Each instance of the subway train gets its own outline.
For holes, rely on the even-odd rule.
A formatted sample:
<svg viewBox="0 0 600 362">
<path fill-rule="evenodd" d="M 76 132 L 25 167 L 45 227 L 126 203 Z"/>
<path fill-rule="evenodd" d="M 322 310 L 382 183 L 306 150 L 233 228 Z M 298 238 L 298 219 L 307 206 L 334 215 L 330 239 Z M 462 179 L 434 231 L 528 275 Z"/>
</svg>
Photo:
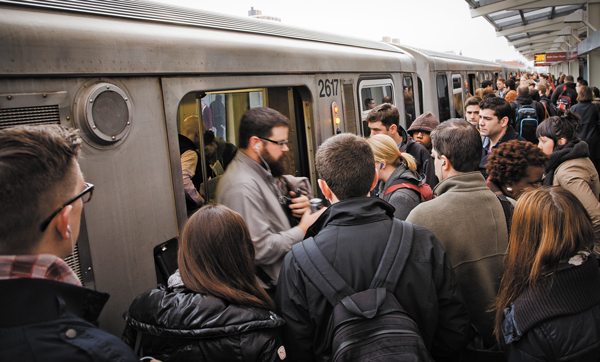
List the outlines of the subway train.
<svg viewBox="0 0 600 362">
<path fill-rule="evenodd" d="M 367 97 L 380 104 L 386 96 L 401 110 L 401 121 L 406 128 L 423 111 L 431 111 L 443 118 L 462 115 L 462 104 L 450 101 L 449 92 L 457 90 L 462 100 L 486 78 L 506 76 L 507 69 L 498 64 L 378 42 L 316 32 L 256 19 L 236 17 L 141 1 L 110 0 L 102 1 L 64 0 L 0 0 L 0 129 L 21 124 L 58 124 L 79 129 L 84 141 L 80 162 L 86 180 L 95 184 L 94 200 L 85 206 L 76 251 L 68 259 L 84 286 L 111 293 L 111 297 L 100 318 L 100 326 L 118 336 L 124 328 L 123 314 L 136 296 L 145 290 L 156 286 L 166 266 L 157 264 L 161 252 L 166 252 L 187 219 L 178 140 L 181 122 L 194 114 L 222 140 L 236 144 L 236 132 L 242 114 L 249 108 L 265 106 L 278 110 L 290 119 L 289 151 L 286 157 L 287 173 L 308 177 L 316 186 L 314 151 L 325 139 L 343 131 L 366 135 Z M 203 182 L 205 197 L 214 201 L 214 190 L 209 179 Z M 211 119 L 202 115 L 205 108 L 213 109 Z"/>
</svg>

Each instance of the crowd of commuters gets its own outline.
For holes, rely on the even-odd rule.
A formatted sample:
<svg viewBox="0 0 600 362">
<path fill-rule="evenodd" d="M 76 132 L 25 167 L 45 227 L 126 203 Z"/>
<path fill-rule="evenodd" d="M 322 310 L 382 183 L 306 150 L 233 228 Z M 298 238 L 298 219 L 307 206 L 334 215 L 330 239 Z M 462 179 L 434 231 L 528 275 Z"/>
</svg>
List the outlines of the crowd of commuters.
<svg viewBox="0 0 600 362">
<path fill-rule="evenodd" d="M 331 339 L 340 331 L 331 327 L 339 308 L 323 290 L 333 287 L 348 312 L 370 305 L 368 299 L 351 299 L 351 294 L 378 288 L 374 314 L 393 300 L 414 324 L 427 361 L 528 361 L 557 360 L 598 361 L 600 357 L 600 178 L 600 110 L 595 89 L 566 75 L 561 85 L 551 75 L 536 75 L 520 78 L 483 82 L 480 96 L 469 97 L 464 104 L 465 117 L 439 122 L 432 112 L 421 114 L 406 131 L 400 123 L 400 111 L 391 103 L 376 105 L 367 100 L 370 138 L 341 133 L 324 141 L 315 152 L 319 192 L 329 205 L 312 211 L 309 199 L 314 193 L 308 179 L 286 175 L 283 158 L 288 149 L 289 119 L 271 108 L 249 109 L 240 120 L 237 148 L 202 128 L 197 116 L 183 120 L 179 137 L 183 177 L 189 216 L 179 240 L 178 269 L 164 286 L 144 292 L 134 300 L 125 316 L 126 327 L 121 340 L 99 329 L 94 324 L 108 295 L 83 287 L 63 258 L 71 253 L 78 235 L 82 205 L 90 201 L 95 186 L 84 182 L 77 161 L 81 140 L 76 132 L 59 126 L 18 126 L 0 131 L 0 186 L 0 217 L 0 287 L 12 297 L 0 299 L 0 354 L 8 360 L 91 360 L 134 361 L 141 357 L 166 361 L 328 361 L 338 353 Z M 217 205 L 206 203 L 197 184 L 201 175 L 199 141 L 202 132 L 208 177 L 218 179 Z M 332 267 L 345 282 L 345 291 L 336 289 L 332 273 L 321 273 L 317 279 L 305 269 L 306 255 Z M 520 136 L 527 122 L 518 123 L 522 109 L 528 109 L 527 119 L 535 119 L 535 145 Z M 385 260 L 399 269 L 394 283 L 375 284 Z M 379 289 L 389 296 L 380 300 Z M 377 325 L 375 331 L 390 333 Z"/>
</svg>

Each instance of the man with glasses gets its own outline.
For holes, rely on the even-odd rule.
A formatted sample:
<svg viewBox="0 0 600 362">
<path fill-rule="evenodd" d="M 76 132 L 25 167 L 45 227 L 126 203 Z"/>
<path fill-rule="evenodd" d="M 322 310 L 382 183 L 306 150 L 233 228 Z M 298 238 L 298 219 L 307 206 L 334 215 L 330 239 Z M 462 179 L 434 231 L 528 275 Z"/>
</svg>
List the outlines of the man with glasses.
<svg viewBox="0 0 600 362">
<path fill-rule="evenodd" d="M 84 288 L 74 272 L 63 260 L 72 253 L 80 230 L 80 220 L 83 204 L 91 201 L 94 185 L 84 182 L 77 160 L 81 142 L 77 132 L 56 125 L 46 126 L 19 126 L 0 130 L 0 288 L 3 296 L 0 300 L 0 356 L 6 361 L 138 361 L 137 357 L 120 339 L 96 327 L 95 323 L 108 298 L 108 294 Z"/>
<path fill-rule="evenodd" d="M 294 244 L 302 240 L 307 230 L 323 211 L 311 214 L 308 196 L 311 192 L 310 184 L 306 178 L 298 178 L 284 174 L 285 169 L 283 161 L 285 153 L 289 151 L 288 142 L 289 121 L 284 115 L 270 108 L 255 108 L 247 111 L 242 117 L 239 128 L 238 151 L 226 170 L 217 188 L 217 202 L 239 212 L 248 225 L 255 247 L 255 258 L 258 280 L 268 293 L 273 294 L 284 257 Z M 297 222 L 296 227 L 291 225 Z"/>
</svg>

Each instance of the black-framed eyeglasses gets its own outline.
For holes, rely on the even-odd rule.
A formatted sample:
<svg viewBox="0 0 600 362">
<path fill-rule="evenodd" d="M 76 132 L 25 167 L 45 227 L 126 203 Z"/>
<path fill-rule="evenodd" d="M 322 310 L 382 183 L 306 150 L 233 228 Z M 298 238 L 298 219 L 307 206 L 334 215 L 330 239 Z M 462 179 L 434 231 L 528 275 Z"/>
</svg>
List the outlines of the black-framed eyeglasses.
<svg viewBox="0 0 600 362">
<path fill-rule="evenodd" d="M 90 183 L 85 183 L 85 187 L 83 191 L 73 198 L 63 204 L 47 218 L 42 222 L 40 228 L 42 232 L 46 229 L 54 217 L 65 208 L 65 207 L 74 202 L 81 197 L 83 204 L 87 203 L 91 200 L 93 195 L 94 185 Z"/>
<path fill-rule="evenodd" d="M 274 144 L 276 144 L 280 146 L 281 147 L 283 147 L 289 143 L 289 140 L 280 141 L 276 141 L 266 138 L 258 136 L 257 137 L 263 140 L 265 140 Z"/>
</svg>

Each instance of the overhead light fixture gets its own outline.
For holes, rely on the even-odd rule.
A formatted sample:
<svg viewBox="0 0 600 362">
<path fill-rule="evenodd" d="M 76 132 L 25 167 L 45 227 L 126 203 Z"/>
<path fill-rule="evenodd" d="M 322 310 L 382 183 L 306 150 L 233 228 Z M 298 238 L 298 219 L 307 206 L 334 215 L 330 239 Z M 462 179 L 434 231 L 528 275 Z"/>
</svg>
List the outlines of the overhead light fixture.
<svg viewBox="0 0 600 362">
<path fill-rule="evenodd" d="M 579 9 L 564 18 L 564 23 L 582 23 L 585 25 L 594 32 L 598 30 L 590 24 L 585 20 L 584 19 L 584 14 L 582 9 Z"/>
</svg>

